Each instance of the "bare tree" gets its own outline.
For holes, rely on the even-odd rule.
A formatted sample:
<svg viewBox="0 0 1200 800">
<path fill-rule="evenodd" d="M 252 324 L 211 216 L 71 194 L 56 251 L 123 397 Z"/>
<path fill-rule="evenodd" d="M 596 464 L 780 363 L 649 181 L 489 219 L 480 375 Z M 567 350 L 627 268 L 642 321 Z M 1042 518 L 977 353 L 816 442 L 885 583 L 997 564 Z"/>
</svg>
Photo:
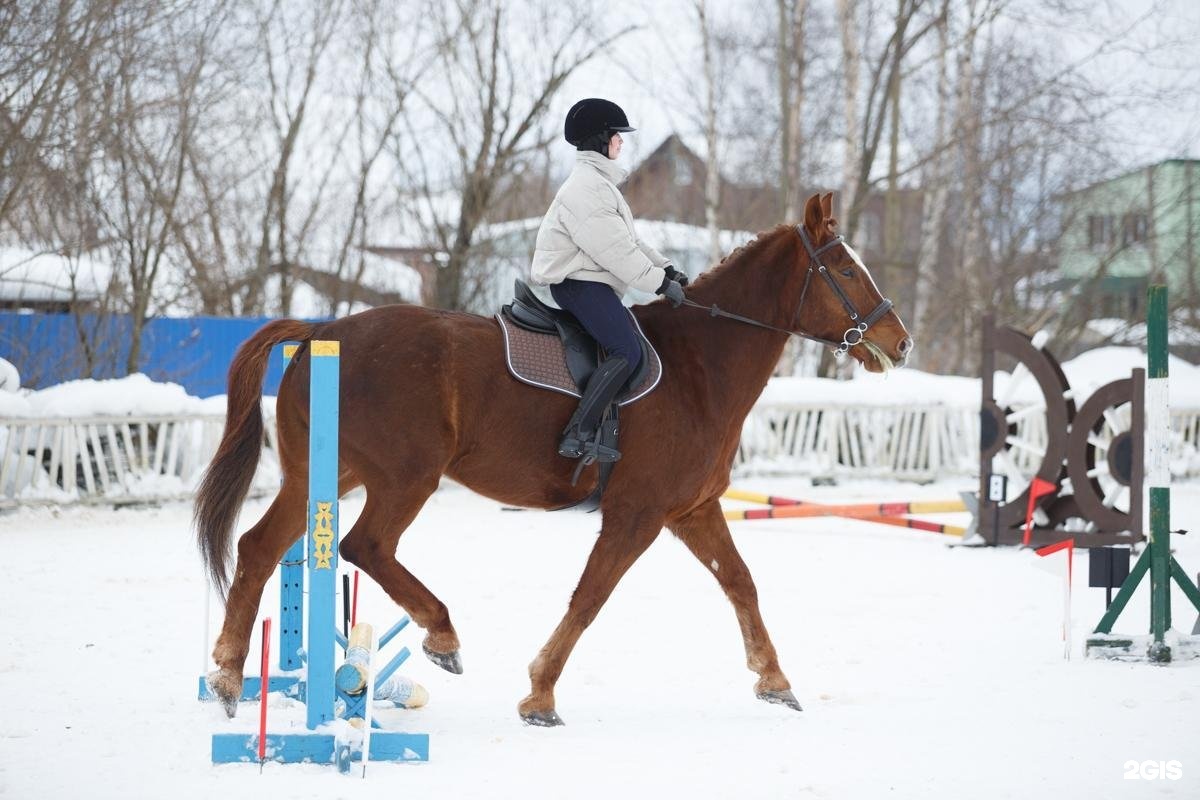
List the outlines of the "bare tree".
<svg viewBox="0 0 1200 800">
<path fill-rule="evenodd" d="M 920 23 L 919 14 L 926 6 L 927 0 L 897 0 L 896 9 L 891 19 L 891 33 L 870 67 L 865 96 L 866 105 L 858 138 L 857 166 L 853 173 L 854 182 L 846 187 L 847 199 L 843 226 L 847 236 L 853 236 L 856 231 L 865 201 L 873 186 L 872 174 L 888 118 L 889 98 L 898 95 L 905 57 L 937 23 L 936 16 Z"/>
<path fill-rule="evenodd" d="M 704 191 L 705 220 L 709 238 L 709 256 L 711 263 L 718 263 L 722 257 L 719 232 L 718 213 L 720 201 L 720 167 L 718 155 L 718 112 L 716 100 L 716 68 L 714 62 L 714 37 L 709 17 L 707 0 L 696 0 L 695 7 L 701 39 L 704 85 L 703 126 L 706 146 L 705 159 L 706 177 Z"/>
<path fill-rule="evenodd" d="M 859 134 L 859 103 L 861 54 L 859 44 L 858 8 L 859 0 L 837 0 L 837 14 L 841 45 L 841 61 L 844 84 L 843 95 L 843 156 L 842 187 L 857 186 L 858 178 L 860 145 Z"/>
<path fill-rule="evenodd" d="M 97 210 L 109 233 L 113 262 L 120 265 L 130 319 L 130 343 L 125 367 L 128 372 L 137 371 L 141 355 L 142 331 L 150 315 L 160 274 L 169 253 L 178 204 L 185 183 L 188 145 L 197 127 L 201 77 L 208 62 L 209 48 L 225 19 L 223 7 L 177 8 L 159 18 L 151 36 L 144 36 L 136 26 L 125 26 L 113 49 L 114 62 L 110 82 L 112 105 L 108 107 L 103 143 L 106 166 L 99 178 L 95 199 Z M 126 9 L 122 13 L 144 13 L 142 9 Z M 164 46 L 156 46 L 159 36 Z"/>
<path fill-rule="evenodd" d="M 937 266 L 941 257 L 941 244 L 949 196 L 949 176 L 947 170 L 946 140 L 949 134 L 948 126 L 950 37 L 948 27 L 949 0 L 943 0 L 937 27 L 937 66 L 933 155 L 924 172 L 922 206 L 922 222 L 911 321 L 911 331 L 916 342 L 925 342 L 925 319 L 936 277 Z M 916 349 L 911 357 L 913 363 L 918 364 L 924 355 L 922 349 Z"/>
<path fill-rule="evenodd" d="M 580 66 L 596 56 L 631 28 L 598 38 L 586 33 L 599 24 L 588 8 L 576 8 L 567 16 L 560 5 L 552 16 L 537 4 L 507 4 L 493 0 L 465 0 L 452 8 L 435 3 L 428 13 L 438 31 L 440 54 L 431 85 L 415 90 L 433 121 L 425 133 L 413 131 L 416 167 L 415 182 L 424 196 L 433 246 L 446 255 L 436 271 L 435 304 L 450 309 L 470 308 L 483 297 L 487 276 L 472 271 L 472 258 L 478 248 L 476 236 L 496 198 L 497 190 L 522 159 L 529 158 L 558 136 L 542 130 L 542 123 L 564 81 Z M 441 152 L 453 166 L 445 182 L 438 181 L 428 165 L 438 157 L 436 147 L 449 143 L 449 152 Z M 448 204 L 441 202 L 441 188 L 451 187 L 457 200 Z"/>
<path fill-rule="evenodd" d="M 807 0 L 777 0 L 777 52 L 778 88 L 780 115 L 780 202 L 784 219 L 790 221 L 798 220 L 800 208 L 800 173 L 802 137 L 801 123 L 805 100 L 804 89 L 806 59 L 805 36 L 805 25 L 808 5 Z"/>
<path fill-rule="evenodd" d="M 274 161 L 261 218 L 259 244 L 245 306 L 253 308 L 260 304 L 266 281 L 272 273 L 280 276 L 280 313 L 290 314 L 297 251 L 309 224 L 316 217 L 321 191 L 329 174 L 328 168 L 306 199 L 309 212 L 293 231 L 294 213 L 292 201 L 297 199 L 296 188 L 290 181 L 293 162 L 322 64 L 345 7 L 343 0 L 319 0 L 298 10 L 282 0 L 273 0 L 257 20 L 264 65 L 270 93 L 268 119 L 273 129 Z M 347 128 L 344 122 L 334 144 L 339 146 Z"/>
</svg>

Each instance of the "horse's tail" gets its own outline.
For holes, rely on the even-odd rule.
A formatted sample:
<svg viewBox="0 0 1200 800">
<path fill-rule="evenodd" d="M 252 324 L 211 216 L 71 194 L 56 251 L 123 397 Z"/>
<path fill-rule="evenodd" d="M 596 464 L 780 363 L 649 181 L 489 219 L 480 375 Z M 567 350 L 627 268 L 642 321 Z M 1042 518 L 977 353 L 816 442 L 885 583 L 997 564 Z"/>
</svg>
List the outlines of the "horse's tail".
<svg viewBox="0 0 1200 800">
<path fill-rule="evenodd" d="M 247 494 L 260 457 L 263 437 L 263 421 L 261 407 L 262 384 L 272 346 L 285 341 L 305 341 L 312 337 L 313 324 L 283 318 L 268 323 L 241 345 L 232 362 L 228 376 L 227 415 L 220 444 L 200 484 L 195 501 L 193 517 L 199 549 L 213 584 L 224 599 L 228 590 L 227 564 L 230 556 L 231 534 L 241 506 Z"/>
</svg>

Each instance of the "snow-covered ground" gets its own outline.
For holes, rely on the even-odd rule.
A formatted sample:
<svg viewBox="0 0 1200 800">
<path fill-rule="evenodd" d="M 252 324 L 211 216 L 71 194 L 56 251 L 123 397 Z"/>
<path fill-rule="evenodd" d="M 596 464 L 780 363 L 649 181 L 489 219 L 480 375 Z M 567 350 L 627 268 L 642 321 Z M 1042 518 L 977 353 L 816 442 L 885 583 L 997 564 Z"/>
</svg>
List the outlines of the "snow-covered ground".
<svg viewBox="0 0 1200 800">
<path fill-rule="evenodd" d="M 0 796 L 33 800 L 45 798 L 486 798 L 674 797 L 751 798 L 1095 798 L 1200 797 L 1200 662 L 1155 666 L 1084 660 L 1080 642 L 1102 613 L 1103 591 L 1086 588 L 1086 556 L 1078 560 L 1075 584 L 1073 659 L 1064 661 L 1060 638 L 1061 584 L 1028 552 L 954 548 L 946 537 L 844 520 L 802 519 L 730 523 L 756 580 L 765 619 L 804 712 L 755 701 L 734 614 L 710 575 L 667 533 L 635 565 L 576 649 L 557 688 L 558 709 L 568 725 L 554 730 L 524 727 L 514 709 L 528 689 L 526 666 L 559 620 L 599 528 L 596 516 L 507 511 L 452 484 L 438 492 L 400 543 L 401 559 L 448 604 L 462 640 L 465 675 L 449 676 L 419 656 L 420 632 L 410 627 L 399 639 L 418 654 L 404 668 L 432 692 L 429 706 L 402 716 L 409 730 L 431 733 L 431 761 L 421 765 L 372 765 L 365 781 L 318 766 L 210 765 L 210 734 L 253 727 L 257 707 L 245 704 L 235 722 L 193 697 L 202 657 L 205 587 L 184 504 L 154 509 L 28 509 L 3 516 L 0 547 L 10 558 L 0 590 L 4 619 L 0 671 Z M 743 488 L 829 501 L 951 498 L 968 483 L 921 486 L 874 482 L 811 489 L 806 481 L 773 479 L 743 483 Z M 1200 508 L 1200 483 L 1174 490 L 1172 527 L 1194 527 Z M 1180 760 L 1179 780 L 1129 780 L 1126 761 Z M 360 618 L 388 625 L 398 612 L 369 581 L 360 598 Z M 1149 617 L 1143 588 L 1117 625 L 1120 632 L 1144 633 Z M 1200 571 L 1200 536 L 1174 539 L 1185 570 Z M 1196 617 L 1176 591 L 1176 628 L 1189 631 Z M 343 502 L 344 526 L 359 512 L 360 497 Z M 279 697 L 270 710 L 276 720 L 295 711 Z M 243 527 L 255 520 L 265 503 L 254 502 L 243 513 Z M 270 585 L 263 611 L 277 616 L 276 588 Z"/>
</svg>

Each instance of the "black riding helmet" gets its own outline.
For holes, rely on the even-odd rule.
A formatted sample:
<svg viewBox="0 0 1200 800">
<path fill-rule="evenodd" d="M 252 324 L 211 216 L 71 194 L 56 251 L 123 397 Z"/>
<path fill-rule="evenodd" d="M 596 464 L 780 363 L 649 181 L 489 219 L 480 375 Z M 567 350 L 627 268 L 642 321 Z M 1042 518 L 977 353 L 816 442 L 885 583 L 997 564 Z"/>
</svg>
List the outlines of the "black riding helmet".
<svg viewBox="0 0 1200 800">
<path fill-rule="evenodd" d="M 581 150 L 593 150 L 606 154 L 608 140 L 613 133 L 635 131 L 630 125 L 625 112 L 616 104 L 610 101 L 598 98 L 586 98 L 573 105 L 566 115 L 564 126 L 564 137 L 572 145 Z"/>
</svg>

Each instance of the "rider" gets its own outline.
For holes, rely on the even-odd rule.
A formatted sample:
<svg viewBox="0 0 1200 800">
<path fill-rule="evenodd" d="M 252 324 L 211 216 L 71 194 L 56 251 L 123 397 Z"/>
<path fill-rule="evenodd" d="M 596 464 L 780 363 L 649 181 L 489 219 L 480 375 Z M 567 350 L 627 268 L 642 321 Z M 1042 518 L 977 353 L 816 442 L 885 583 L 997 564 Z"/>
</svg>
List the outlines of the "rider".
<svg viewBox="0 0 1200 800">
<path fill-rule="evenodd" d="M 617 460 L 619 453 L 599 450 L 596 432 L 604 412 L 641 363 L 641 347 L 634 325 L 620 298 L 630 286 L 665 296 L 676 308 L 683 302 L 687 277 L 672 266 L 667 258 L 636 237 L 631 210 L 617 187 L 628 173 L 616 164 L 623 140 L 619 133 L 633 131 L 623 110 L 613 102 L 589 97 L 576 103 L 565 116 L 564 137 L 578 150 L 574 167 L 549 207 L 538 232 L 531 273 L 532 281 L 549 287 L 558 306 L 572 313 L 605 350 L 605 358 L 589 379 L 578 407 L 563 433 L 558 453 L 571 459 L 586 455 L 596 460 Z"/>
</svg>

